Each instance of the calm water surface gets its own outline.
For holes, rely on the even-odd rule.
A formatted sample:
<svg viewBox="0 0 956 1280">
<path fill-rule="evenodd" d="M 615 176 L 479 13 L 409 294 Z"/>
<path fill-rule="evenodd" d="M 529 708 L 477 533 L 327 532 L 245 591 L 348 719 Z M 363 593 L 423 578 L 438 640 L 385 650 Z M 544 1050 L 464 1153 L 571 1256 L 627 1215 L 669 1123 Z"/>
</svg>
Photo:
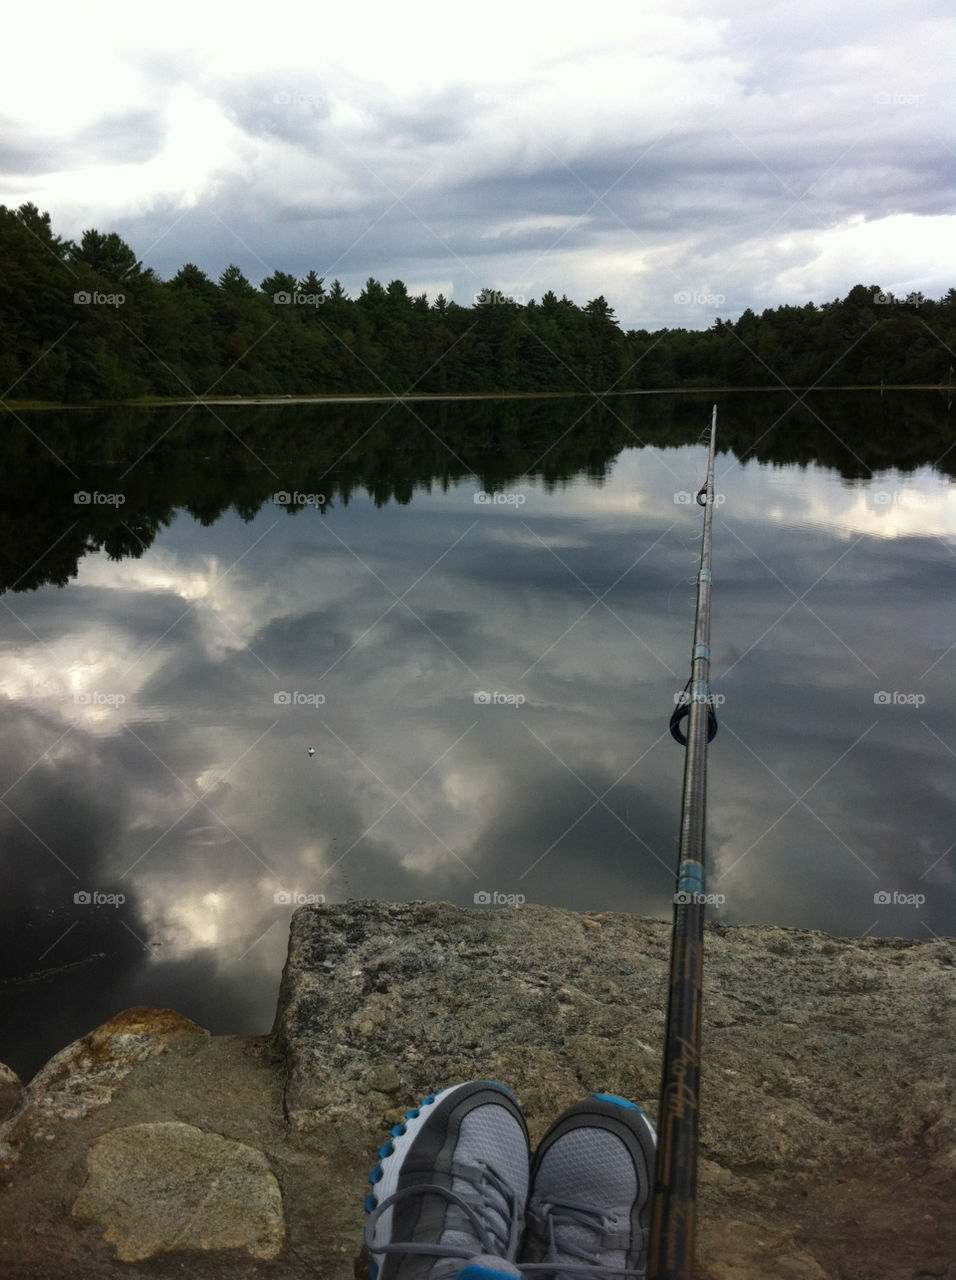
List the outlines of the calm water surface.
<svg viewBox="0 0 956 1280">
<path fill-rule="evenodd" d="M 3 1025 L 0 1058 L 28 1075 L 54 1050 L 129 1004 L 170 1005 L 215 1031 L 262 1032 L 270 1024 L 294 901 L 366 898 L 526 902 L 669 917 L 677 847 L 682 756 L 666 725 L 689 672 L 701 514 L 690 498 L 704 478 L 710 396 L 670 401 L 425 407 L 252 410 L 30 416 L 27 428 L 8 428 L 2 602 Z M 956 932 L 953 698 L 956 528 L 951 417 L 942 399 L 832 398 L 795 411 L 784 397 L 719 398 L 711 685 L 722 701 L 709 772 L 709 890 L 723 899 L 710 918 L 922 939 Z"/>
</svg>

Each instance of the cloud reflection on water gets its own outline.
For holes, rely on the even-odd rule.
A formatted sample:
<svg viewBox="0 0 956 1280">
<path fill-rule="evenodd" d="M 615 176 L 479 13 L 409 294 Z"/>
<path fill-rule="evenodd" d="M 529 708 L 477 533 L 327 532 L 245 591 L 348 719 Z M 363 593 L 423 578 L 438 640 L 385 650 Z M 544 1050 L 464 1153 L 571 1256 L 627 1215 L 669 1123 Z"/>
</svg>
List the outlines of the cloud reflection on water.
<svg viewBox="0 0 956 1280">
<path fill-rule="evenodd" d="M 276 891 L 473 903 L 477 890 L 495 890 L 558 906 L 669 915 L 678 828 L 681 763 L 666 721 L 689 668 L 700 509 L 673 501 L 678 477 L 690 489 L 700 479 L 700 449 L 625 450 L 600 488 L 581 480 L 555 493 L 521 480 L 522 506 L 476 506 L 473 483 L 379 508 L 358 494 L 347 507 L 279 519 L 265 509 L 249 525 L 228 514 L 208 529 L 181 515 L 139 560 L 83 559 L 76 582 L 17 597 L 4 658 L 3 738 L 7 875 L 4 968 L 27 974 L 107 954 L 65 978 L 15 989 L 11 1027 L 21 1026 L 29 1005 L 73 986 L 75 1017 L 61 1003 L 27 1056 L 31 1062 L 127 1003 L 169 1003 L 217 1030 L 265 1029 L 284 956 L 290 907 L 275 903 Z M 950 702 L 954 494 L 931 469 L 849 484 L 820 468 L 775 467 L 720 457 L 715 535 L 712 686 L 726 698 L 710 763 L 710 888 L 726 896 L 721 919 L 924 938 L 954 930 Z M 123 907 L 83 909 L 72 900 L 77 889 L 125 892 Z M 874 703 L 878 691 L 922 693 L 924 706 Z M 879 890 L 924 894 L 921 906 L 874 903 Z M 522 705 L 475 703 L 476 690 L 525 697 Z M 77 693 L 122 694 L 123 703 L 76 702 Z M 17 1064 L 17 1045 L 0 1043 L 0 1057 Z M 277 692 L 324 698 L 277 703 Z"/>
</svg>

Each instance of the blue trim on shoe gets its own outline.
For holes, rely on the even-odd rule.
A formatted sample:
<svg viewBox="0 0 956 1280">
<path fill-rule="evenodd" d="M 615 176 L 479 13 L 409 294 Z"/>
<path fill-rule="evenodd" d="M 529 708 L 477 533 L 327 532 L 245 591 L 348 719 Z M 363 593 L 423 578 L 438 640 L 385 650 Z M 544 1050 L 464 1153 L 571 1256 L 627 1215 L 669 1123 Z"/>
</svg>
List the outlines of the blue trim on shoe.
<svg viewBox="0 0 956 1280">
<path fill-rule="evenodd" d="M 632 1108 L 637 1110 L 644 1114 L 641 1108 L 633 1102 L 620 1096 L 607 1093 L 593 1093 L 591 1096 L 597 1100 L 607 1102 L 625 1108 Z"/>
<path fill-rule="evenodd" d="M 405 1120 L 419 1118 L 422 1109 L 432 1104 L 438 1094 L 428 1094 L 421 1102 L 418 1107 L 412 1108 L 404 1113 Z M 385 1173 L 380 1163 L 369 1174 L 368 1181 L 374 1186 L 381 1180 Z M 394 1145 L 389 1140 L 379 1150 L 377 1154 L 380 1161 L 394 1153 Z M 407 1127 L 404 1121 L 393 1126 L 390 1132 L 390 1138 L 402 1136 L 407 1132 Z M 377 1203 L 376 1196 L 372 1193 L 365 1198 L 363 1207 L 366 1213 L 371 1213 Z M 370 1263 L 370 1280 L 374 1280 L 378 1269 L 375 1263 Z"/>
<path fill-rule="evenodd" d="M 448 1092 L 459 1086 L 450 1086 L 443 1090 L 439 1090 L 424 1097 L 418 1106 L 410 1109 L 404 1113 L 404 1119 L 392 1127 L 388 1140 L 382 1145 L 377 1154 L 379 1162 L 370 1173 L 367 1179 L 374 1189 L 364 1198 L 363 1207 L 366 1215 L 371 1215 L 380 1205 L 376 1194 L 377 1184 L 383 1180 L 385 1171 L 381 1162 L 396 1154 L 393 1139 L 404 1137 L 409 1130 L 405 1121 L 414 1121 L 444 1093 Z M 493 1270 L 480 1265 L 469 1264 L 464 1270 L 470 1272 L 465 1280 L 502 1280 L 503 1276 L 513 1277 L 514 1272 Z M 505 1094 L 517 1108 L 520 1107 L 512 1091 L 498 1081 L 490 1080 L 479 1080 L 465 1083 L 489 1085 Z M 369 1280 L 377 1280 L 381 1270 L 380 1264 L 370 1257 L 369 1268 Z"/>
<path fill-rule="evenodd" d="M 537 1147 L 531 1170 L 531 1184 L 526 1209 L 526 1234 L 516 1262 L 527 1280 L 549 1271 L 548 1280 L 629 1280 L 646 1276 L 647 1258 L 657 1134 L 644 1109 L 629 1099 L 607 1092 L 597 1092 L 568 1108 L 552 1124 Z M 628 1175 L 618 1204 L 594 1203 L 587 1175 L 564 1168 L 568 1160 L 550 1154 L 570 1139 L 594 1145 L 594 1159 L 600 1163 L 602 1143 L 623 1143 L 633 1164 L 633 1180 Z M 586 1243 L 589 1230 L 594 1236 L 594 1250 Z M 587 1152 L 579 1160 L 587 1165 Z"/>
<path fill-rule="evenodd" d="M 454 1280 L 501 1280 L 501 1276 L 507 1276 L 510 1280 L 514 1280 L 514 1272 L 509 1269 L 498 1270 L 481 1264 L 469 1263 L 458 1273 Z"/>
<path fill-rule="evenodd" d="M 419 1118 L 422 1109 L 432 1104 L 436 1099 L 438 1093 L 432 1093 L 423 1098 L 418 1107 L 412 1108 L 404 1113 L 405 1120 Z M 378 1151 L 379 1160 L 386 1158 L 395 1152 L 392 1142 L 386 1142 Z M 390 1138 L 402 1136 L 408 1131 L 405 1122 L 399 1122 L 390 1131 Z M 382 1179 L 383 1171 L 380 1164 L 370 1172 L 369 1181 L 373 1186 Z M 517 1100 L 511 1092 L 498 1081 L 484 1080 L 473 1082 L 493 1085 L 501 1089 L 517 1104 Z M 370 1213 L 377 1203 L 373 1194 L 365 1198 L 364 1207 L 366 1213 Z"/>
</svg>

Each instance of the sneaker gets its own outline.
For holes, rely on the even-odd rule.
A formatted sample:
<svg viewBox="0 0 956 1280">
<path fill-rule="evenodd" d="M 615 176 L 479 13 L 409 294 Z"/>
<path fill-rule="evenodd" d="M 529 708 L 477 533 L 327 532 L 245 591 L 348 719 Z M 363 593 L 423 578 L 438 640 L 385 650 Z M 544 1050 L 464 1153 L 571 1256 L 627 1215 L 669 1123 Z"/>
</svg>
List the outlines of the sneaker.
<svg viewBox="0 0 956 1280">
<path fill-rule="evenodd" d="M 530 1153 L 526 1124 L 516 1100 L 504 1086 L 492 1081 L 471 1081 L 426 1097 L 419 1107 L 408 1111 L 379 1151 L 380 1162 L 369 1176 L 373 1189 L 366 1201 L 365 1241 L 371 1254 L 370 1280 L 445 1280 L 467 1267 L 466 1280 L 482 1280 L 491 1274 L 521 1275 L 514 1262 L 521 1240 L 528 1186 Z"/>
<path fill-rule="evenodd" d="M 550 1127 L 538 1147 L 532 1166 L 526 1232 L 518 1260 L 523 1274 L 560 1276 L 562 1280 L 574 1280 L 578 1276 L 646 1276 L 657 1132 L 639 1106 L 616 1095 L 597 1093 L 567 1109 Z"/>
</svg>

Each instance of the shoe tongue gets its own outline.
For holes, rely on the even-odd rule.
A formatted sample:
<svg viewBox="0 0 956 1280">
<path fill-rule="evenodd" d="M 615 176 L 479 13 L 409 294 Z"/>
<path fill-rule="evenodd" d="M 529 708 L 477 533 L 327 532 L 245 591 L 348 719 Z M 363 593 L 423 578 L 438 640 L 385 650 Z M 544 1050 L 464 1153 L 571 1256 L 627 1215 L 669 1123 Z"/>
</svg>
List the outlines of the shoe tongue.
<svg viewBox="0 0 956 1280">
<path fill-rule="evenodd" d="M 486 1254 L 472 1258 L 464 1268 L 458 1272 L 455 1280 L 496 1280 L 500 1276 L 521 1277 L 522 1273 L 517 1265 L 506 1259 L 493 1255 Z"/>
</svg>

